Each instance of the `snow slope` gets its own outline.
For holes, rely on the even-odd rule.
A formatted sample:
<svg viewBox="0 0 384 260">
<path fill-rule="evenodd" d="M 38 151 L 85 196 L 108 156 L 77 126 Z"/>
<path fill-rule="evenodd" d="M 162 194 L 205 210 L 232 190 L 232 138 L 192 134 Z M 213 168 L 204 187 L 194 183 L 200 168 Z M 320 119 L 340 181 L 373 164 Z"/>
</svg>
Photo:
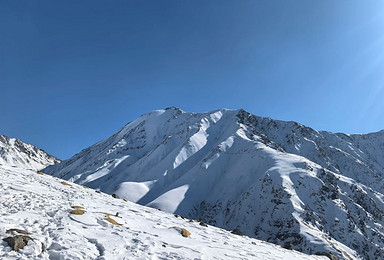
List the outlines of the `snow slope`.
<svg viewBox="0 0 384 260">
<path fill-rule="evenodd" d="M 288 259 L 296 260 L 303 259 L 328 259 L 322 256 L 310 256 L 294 251 L 287 250 L 275 245 L 247 237 L 239 236 L 212 226 L 204 227 L 195 222 L 180 218 L 168 213 L 145 207 L 129 202 L 71 183 L 63 183 L 60 179 L 47 175 L 39 175 L 34 171 L 4 166 L 0 168 L 0 235 L 2 239 L 9 236 L 5 231 L 16 228 L 27 231 L 34 240 L 28 242 L 27 246 L 17 252 L 12 250 L 4 240 L 0 242 L 0 259 L 69 259 L 73 260 L 94 259 L 190 259 Z M 86 212 L 82 215 L 75 215 L 70 213 L 73 206 L 82 206 Z M 180 232 L 180 228 L 185 228 L 192 234 L 188 237 L 183 237 Z M 106 220 L 107 216 L 120 225 L 115 225 Z M 44 243 L 45 251 L 41 250 Z M 118 217 L 114 216 L 118 212 Z"/>
<path fill-rule="evenodd" d="M 115 194 L 134 202 L 196 219 L 201 219 L 210 224 L 230 230 L 238 228 L 247 235 L 277 244 L 291 243 L 294 249 L 310 254 L 331 251 L 341 259 L 363 258 L 368 259 L 384 259 L 384 197 L 383 192 L 384 156 L 384 132 L 362 135 L 348 135 L 317 131 L 294 122 L 286 122 L 254 116 L 243 110 L 218 110 L 206 113 L 186 113 L 176 107 L 148 113 L 128 124 L 112 136 L 82 151 L 68 160 L 45 169 L 47 173 L 111 194 Z"/>
<path fill-rule="evenodd" d="M 4 135 L 0 135 L 0 165 L 6 165 L 28 169 L 36 169 L 34 170 L 45 168 L 46 166 L 56 164 L 61 161 L 50 155 L 44 151 L 32 145 L 24 143 L 18 139 L 14 138 L 10 138 Z"/>
</svg>

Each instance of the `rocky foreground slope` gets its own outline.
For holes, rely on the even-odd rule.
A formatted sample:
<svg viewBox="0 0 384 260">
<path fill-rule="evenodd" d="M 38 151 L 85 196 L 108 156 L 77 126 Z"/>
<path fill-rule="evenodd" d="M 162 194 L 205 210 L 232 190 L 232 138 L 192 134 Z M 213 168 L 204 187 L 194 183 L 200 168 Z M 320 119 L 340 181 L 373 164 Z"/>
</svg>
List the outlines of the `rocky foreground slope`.
<svg viewBox="0 0 384 260">
<path fill-rule="evenodd" d="M 211 226 L 202 225 L 198 222 L 192 221 L 150 208 L 145 207 L 110 196 L 51 176 L 38 174 L 34 171 L 4 166 L 0 170 L 0 259 L 69 259 L 73 260 L 102 259 L 114 260 L 121 259 L 180 259 L 266 259 L 282 259 L 293 260 L 328 259 L 322 256 L 310 256 L 294 251 L 284 249 L 278 246 L 254 239 L 237 235 Z M 7 242 L 22 239 L 28 242 L 23 248 L 15 247 L 19 251 L 12 250 Z"/>
<path fill-rule="evenodd" d="M 294 122 L 285 122 L 255 116 L 243 110 L 219 110 L 207 113 L 186 113 L 176 107 L 149 113 L 128 124 L 112 136 L 82 151 L 68 160 L 45 169 L 47 173 L 108 193 L 114 193 L 128 200 L 195 219 L 201 219 L 210 224 L 230 230 L 237 228 L 249 236 L 281 245 L 285 244 L 308 254 L 331 251 L 341 259 L 363 258 L 368 259 L 384 259 L 384 197 L 383 192 L 384 156 L 384 132 L 362 135 L 349 135 L 317 131 Z"/>
<path fill-rule="evenodd" d="M 60 160 L 31 144 L 27 144 L 16 138 L 10 138 L 4 135 L 0 135 L 0 166 L 5 165 L 21 168 L 28 169 L 33 169 L 35 170 L 44 168 L 50 165 L 56 164 L 60 162 Z"/>
</svg>

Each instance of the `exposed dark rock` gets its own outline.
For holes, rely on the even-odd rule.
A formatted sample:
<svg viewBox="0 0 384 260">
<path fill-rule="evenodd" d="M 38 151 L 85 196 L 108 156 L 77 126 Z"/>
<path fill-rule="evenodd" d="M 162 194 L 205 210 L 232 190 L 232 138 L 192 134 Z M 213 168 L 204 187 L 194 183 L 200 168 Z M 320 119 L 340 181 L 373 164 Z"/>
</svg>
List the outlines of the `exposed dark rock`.
<svg viewBox="0 0 384 260">
<path fill-rule="evenodd" d="M 199 224 L 202 226 L 207 227 L 209 226 L 205 223 L 201 221 Z"/>
<path fill-rule="evenodd" d="M 117 194 L 112 194 L 112 197 L 117 199 L 121 199 L 120 198 Z"/>
<path fill-rule="evenodd" d="M 33 240 L 31 237 L 22 235 L 17 235 L 13 237 L 9 237 L 2 239 L 8 243 L 8 244 L 12 249 L 13 250 L 18 251 L 19 249 L 23 249 L 27 244 L 29 240 Z"/>
<path fill-rule="evenodd" d="M 332 254 L 334 253 L 331 252 L 316 252 L 315 255 L 326 256 L 331 260 L 338 260 L 338 257 Z"/>
<path fill-rule="evenodd" d="M 293 249 L 293 244 L 292 243 L 287 241 L 287 242 L 284 243 L 282 247 L 286 249 L 291 250 Z"/>
<path fill-rule="evenodd" d="M 240 230 L 236 228 L 237 229 L 235 229 L 230 233 L 238 235 L 243 236 L 243 234 Z"/>
<path fill-rule="evenodd" d="M 82 206 L 71 206 L 71 208 L 76 209 L 80 209 L 84 210 L 84 207 Z"/>
<path fill-rule="evenodd" d="M 10 230 L 6 230 L 6 233 L 14 235 L 22 234 L 23 235 L 28 235 L 32 234 L 24 230 L 18 229 L 8 229 Z"/>
</svg>

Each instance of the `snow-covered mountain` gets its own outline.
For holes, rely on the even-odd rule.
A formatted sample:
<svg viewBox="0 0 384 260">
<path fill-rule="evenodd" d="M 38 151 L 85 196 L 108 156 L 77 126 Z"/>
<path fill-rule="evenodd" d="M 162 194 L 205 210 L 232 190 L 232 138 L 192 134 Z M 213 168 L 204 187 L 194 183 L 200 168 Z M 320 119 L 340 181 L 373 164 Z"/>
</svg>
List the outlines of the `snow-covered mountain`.
<svg viewBox="0 0 384 260">
<path fill-rule="evenodd" d="M 128 124 L 112 136 L 86 149 L 60 164 L 46 168 L 45 172 L 110 194 L 114 193 L 131 201 L 195 219 L 201 219 L 210 224 L 230 230 L 237 228 L 247 235 L 277 244 L 291 245 L 294 249 L 310 254 L 329 251 L 343 259 L 363 258 L 368 259 L 384 259 L 384 181 L 384 132 L 362 135 L 349 135 L 317 131 L 294 122 L 286 122 L 255 116 L 243 110 L 219 110 L 207 113 L 186 113 L 176 107 L 149 113 Z"/>
<path fill-rule="evenodd" d="M 27 169 L 32 169 L 36 170 L 44 168 L 50 165 L 56 164 L 61 161 L 50 155 L 44 151 L 30 144 L 27 144 L 18 139 L 14 138 L 10 138 L 4 135 L 0 135 L 0 165 L 7 165 Z"/>
<path fill-rule="evenodd" d="M 103 193 L 99 194 L 93 190 L 46 175 L 39 175 L 34 171 L 6 166 L 1 166 L 0 174 L 0 260 L 16 259 L 20 260 L 39 259 L 101 260 L 164 259 L 184 260 L 191 259 L 223 259 L 308 260 L 327 260 L 324 256 L 307 255 L 258 240 L 242 236 L 211 226 L 202 225 L 198 222 L 186 219 L 119 199 Z M 7 242 L 13 239 L 28 240 L 27 245 L 17 251 L 13 251 Z M 22 247 L 20 242 L 16 248 Z"/>
</svg>

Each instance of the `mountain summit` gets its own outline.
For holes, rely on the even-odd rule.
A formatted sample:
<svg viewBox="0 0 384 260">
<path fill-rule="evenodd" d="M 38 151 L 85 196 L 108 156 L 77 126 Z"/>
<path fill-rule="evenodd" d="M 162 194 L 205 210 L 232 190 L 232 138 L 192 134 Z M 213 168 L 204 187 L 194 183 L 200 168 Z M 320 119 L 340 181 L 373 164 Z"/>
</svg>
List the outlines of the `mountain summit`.
<svg viewBox="0 0 384 260">
<path fill-rule="evenodd" d="M 175 107 L 148 113 L 129 123 L 112 136 L 82 151 L 66 161 L 46 168 L 45 172 L 110 194 L 114 193 L 131 201 L 195 219 L 201 219 L 207 223 L 231 230 L 238 229 L 246 235 L 281 245 L 289 245 L 294 249 L 310 254 L 330 251 L 341 259 L 365 258 L 370 259 L 384 259 L 384 191 L 384 132 L 361 135 L 349 135 L 315 130 L 294 122 L 287 122 L 255 116 L 243 110 L 232 110 L 222 109 L 206 113 L 187 113 Z"/>
<path fill-rule="evenodd" d="M 20 168 L 28 169 L 39 170 L 48 166 L 49 165 L 56 164 L 60 162 L 60 160 L 40 149 L 30 144 L 27 144 L 16 138 L 10 138 L 4 135 L 0 135 L 0 165 L 5 165 L 12 166 Z"/>
</svg>

